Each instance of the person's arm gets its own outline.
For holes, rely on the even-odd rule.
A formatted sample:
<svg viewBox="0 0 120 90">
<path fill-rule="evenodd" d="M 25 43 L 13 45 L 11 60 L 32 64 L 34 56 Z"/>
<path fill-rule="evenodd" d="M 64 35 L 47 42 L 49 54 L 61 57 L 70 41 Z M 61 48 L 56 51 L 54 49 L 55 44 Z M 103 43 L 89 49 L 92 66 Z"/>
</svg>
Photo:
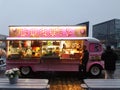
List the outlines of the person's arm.
<svg viewBox="0 0 120 90">
<path fill-rule="evenodd" d="M 118 56 L 116 52 L 115 55 L 115 60 L 118 60 Z"/>
</svg>

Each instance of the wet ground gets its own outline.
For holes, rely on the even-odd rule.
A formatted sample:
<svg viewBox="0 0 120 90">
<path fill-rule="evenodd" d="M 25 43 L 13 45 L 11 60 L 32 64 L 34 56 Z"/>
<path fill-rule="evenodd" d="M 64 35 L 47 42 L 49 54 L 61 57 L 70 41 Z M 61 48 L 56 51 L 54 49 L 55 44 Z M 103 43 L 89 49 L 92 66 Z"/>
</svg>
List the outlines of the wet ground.
<svg viewBox="0 0 120 90">
<path fill-rule="evenodd" d="M 53 72 L 37 72 L 35 73 L 34 73 L 31 75 L 27 77 L 20 77 L 23 78 L 45 78 L 49 79 L 50 89 L 51 90 L 83 90 L 80 85 L 83 83 L 83 76 L 81 74 L 74 72 L 75 73 L 71 72 L 66 72 L 68 73 L 60 72 L 59 73 Z M 0 77 L 3 78 L 7 77 L 4 75 L 4 73 L 6 71 L 1 71 L 0 73 Z M 97 77 L 99 78 L 103 78 L 103 75 L 99 76 L 101 77 Z"/>
<path fill-rule="evenodd" d="M 32 73 L 34 74 L 28 77 L 21 77 L 24 78 L 45 78 L 49 79 L 50 89 L 51 90 L 83 90 L 80 86 L 83 82 L 83 78 L 80 74 L 71 72 L 65 73 L 59 73 L 51 72 L 53 73 L 49 72 L 44 72 L 40 73 L 42 72 L 38 72 L 36 73 Z M 117 66 L 117 68 L 115 72 L 115 77 L 116 79 L 120 79 L 120 64 L 117 64 L 116 68 Z M 4 74 L 5 70 L 1 70 L 3 71 L 0 71 L 0 78 L 6 78 L 6 76 Z M 104 78 L 104 70 L 103 73 L 100 77 L 96 77 L 99 78 Z M 92 77 L 87 77 L 90 78 L 94 78 Z"/>
</svg>

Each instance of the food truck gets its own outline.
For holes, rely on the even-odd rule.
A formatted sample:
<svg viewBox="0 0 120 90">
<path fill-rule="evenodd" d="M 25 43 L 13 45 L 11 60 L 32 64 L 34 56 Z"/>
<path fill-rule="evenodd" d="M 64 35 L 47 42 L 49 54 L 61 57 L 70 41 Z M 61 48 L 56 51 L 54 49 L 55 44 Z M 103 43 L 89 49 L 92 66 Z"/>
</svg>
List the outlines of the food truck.
<svg viewBox="0 0 120 90">
<path fill-rule="evenodd" d="M 83 53 L 83 45 L 86 45 L 89 52 L 89 60 L 86 68 L 88 73 L 89 73 L 94 76 L 96 76 L 100 75 L 104 65 L 104 63 L 101 59 L 101 54 L 103 51 L 102 45 L 98 39 L 90 37 L 88 37 L 88 31 L 85 25 L 75 26 L 49 26 L 23 26 L 25 25 L 20 26 L 16 26 L 12 25 L 14 26 L 9 26 L 9 37 L 7 37 L 7 58 L 6 62 L 7 64 L 6 68 L 8 69 L 16 67 L 20 69 L 21 74 L 26 76 L 30 74 L 31 74 L 31 72 L 43 71 L 66 72 L 80 72 L 81 70 L 82 61 Z"/>
</svg>

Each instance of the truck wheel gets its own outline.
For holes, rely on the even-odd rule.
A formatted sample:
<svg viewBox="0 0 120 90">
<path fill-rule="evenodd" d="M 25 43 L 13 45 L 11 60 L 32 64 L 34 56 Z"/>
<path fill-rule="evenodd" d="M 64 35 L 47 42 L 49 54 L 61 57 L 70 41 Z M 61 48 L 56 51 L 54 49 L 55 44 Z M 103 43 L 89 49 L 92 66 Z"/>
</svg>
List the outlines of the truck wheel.
<svg viewBox="0 0 120 90">
<path fill-rule="evenodd" d="M 91 76 L 95 77 L 100 76 L 100 75 L 102 71 L 102 67 L 101 69 L 100 65 L 94 65 L 90 68 L 89 72 Z"/>
<path fill-rule="evenodd" d="M 31 72 L 32 71 L 30 67 L 26 66 L 25 67 L 21 67 L 20 70 L 21 74 L 25 76 L 29 75 Z"/>
</svg>

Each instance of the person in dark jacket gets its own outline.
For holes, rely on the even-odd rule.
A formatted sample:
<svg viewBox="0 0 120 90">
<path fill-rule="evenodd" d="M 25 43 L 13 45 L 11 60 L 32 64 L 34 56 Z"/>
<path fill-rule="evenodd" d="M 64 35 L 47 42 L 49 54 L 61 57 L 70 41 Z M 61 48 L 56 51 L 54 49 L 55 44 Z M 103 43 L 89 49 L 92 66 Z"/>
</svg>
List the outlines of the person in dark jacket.
<svg viewBox="0 0 120 90">
<path fill-rule="evenodd" d="M 82 63 L 83 73 L 84 77 L 87 77 L 86 70 L 87 65 L 89 57 L 89 53 L 86 46 L 84 44 L 83 48 L 83 52 Z"/>
<path fill-rule="evenodd" d="M 109 44 L 106 48 L 106 50 L 102 53 L 101 58 L 103 60 L 104 60 L 105 76 L 105 79 L 113 79 L 114 77 L 114 73 L 116 69 L 116 61 L 118 58 L 117 54 L 115 53 L 113 49 L 112 50 L 110 45 Z"/>
</svg>

